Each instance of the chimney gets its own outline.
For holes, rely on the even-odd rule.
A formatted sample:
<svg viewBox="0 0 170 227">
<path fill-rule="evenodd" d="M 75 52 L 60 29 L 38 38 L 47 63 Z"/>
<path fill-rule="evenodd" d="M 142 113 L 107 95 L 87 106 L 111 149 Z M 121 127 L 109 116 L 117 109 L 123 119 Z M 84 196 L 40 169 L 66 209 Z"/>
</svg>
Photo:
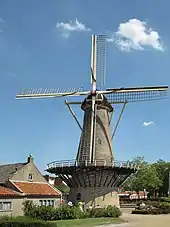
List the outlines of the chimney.
<svg viewBox="0 0 170 227">
<path fill-rule="evenodd" d="M 27 160 L 27 163 L 33 163 L 34 161 L 34 159 L 30 153 Z"/>
</svg>

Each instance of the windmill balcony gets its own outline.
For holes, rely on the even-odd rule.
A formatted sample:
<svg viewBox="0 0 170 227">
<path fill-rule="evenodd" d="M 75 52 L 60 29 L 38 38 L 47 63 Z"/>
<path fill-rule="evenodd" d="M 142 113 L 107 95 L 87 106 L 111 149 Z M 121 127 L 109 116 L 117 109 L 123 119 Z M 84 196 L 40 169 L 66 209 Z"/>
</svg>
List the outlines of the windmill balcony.
<svg viewBox="0 0 170 227">
<path fill-rule="evenodd" d="M 113 167 L 124 168 L 133 169 L 137 169 L 140 167 L 135 164 L 129 161 L 119 161 L 115 160 L 111 162 L 108 162 L 108 160 L 95 160 L 92 162 L 88 160 L 82 161 L 78 161 L 75 159 L 71 159 L 73 160 L 66 160 L 58 161 L 54 161 L 48 164 L 47 165 L 47 169 L 59 168 L 72 167 L 100 167 Z"/>
</svg>

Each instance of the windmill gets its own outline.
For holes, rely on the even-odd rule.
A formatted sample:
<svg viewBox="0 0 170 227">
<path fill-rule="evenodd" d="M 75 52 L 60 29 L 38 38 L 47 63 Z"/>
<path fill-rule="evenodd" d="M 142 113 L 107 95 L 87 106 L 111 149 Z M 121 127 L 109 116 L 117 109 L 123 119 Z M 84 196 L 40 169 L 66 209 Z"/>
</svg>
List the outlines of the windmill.
<svg viewBox="0 0 170 227">
<path fill-rule="evenodd" d="M 168 86 L 146 87 L 113 88 L 98 91 L 97 86 L 99 82 L 102 87 L 105 83 L 106 75 L 106 41 L 107 37 L 104 35 L 92 35 L 91 68 L 91 80 L 92 88 L 88 92 L 81 88 L 77 89 L 26 89 L 16 96 L 17 99 L 38 98 L 74 97 L 75 96 L 87 96 L 83 101 L 79 101 L 65 102 L 78 125 L 81 131 L 80 140 L 76 160 L 55 161 L 46 165 L 48 166 L 47 171 L 57 175 L 70 186 L 70 192 L 69 199 L 76 203 L 77 201 L 82 200 L 88 205 L 98 205 L 103 206 L 107 204 L 115 205 L 119 205 L 119 200 L 117 192 L 117 187 L 133 173 L 139 169 L 133 163 L 127 162 L 120 162 L 116 161 L 113 155 L 112 141 L 119 123 L 125 107 L 128 102 L 147 101 L 162 99 L 166 97 Z M 113 104 L 123 104 L 123 107 L 112 135 L 110 129 L 112 116 L 114 111 Z M 84 112 L 84 116 L 83 125 L 80 124 L 75 114 L 70 106 L 74 104 L 81 105 L 81 108 Z"/>
</svg>

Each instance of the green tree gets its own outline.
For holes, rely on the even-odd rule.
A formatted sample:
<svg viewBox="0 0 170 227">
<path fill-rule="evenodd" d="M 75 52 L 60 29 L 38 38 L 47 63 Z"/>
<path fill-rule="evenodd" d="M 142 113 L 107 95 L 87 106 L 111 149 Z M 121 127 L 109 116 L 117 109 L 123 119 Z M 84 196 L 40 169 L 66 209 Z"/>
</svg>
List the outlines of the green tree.
<svg viewBox="0 0 170 227">
<path fill-rule="evenodd" d="M 70 189 L 68 186 L 63 183 L 61 183 L 61 184 L 57 186 L 57 189 L 63 193 L 67 193 L 65 194 L 69 193 Z"/>
<path fill-rule="evenodd" d="M 152 165 L 149 164 L 137 172 L 136 176 L 133 182 L 133 187 L 135 191 L 138 191 L 146 189 L 146 190 L 150 192 L 155 192 L 153 191 L 160 189 L 158 188 L 162 186 L 162 181 L 159 177 L 156 168 Z"/>
<path fill-rule="evenodd" d="M 157 162 L 152 164 L 156 169 L 159 177 L 163 183 L 161 187 L 159 189 L 159 195 L 162 196 L 168 196 L 167 191 L 168 193 L 169 182 L 169 178 L 170 166 L 170 162 L 165 162 L 165 161 L 161 159 L 160 158 Z"/>
<path fill-rule="evenodd" d="M 140 167 L 140 171 L 138 171 L 135 173 L 130 175 L 122 185 L 123 189 L 127 191 L 131 191 L 135 190 L 134 187 L 135 182 L 137 177 L 137 174 L 144 168 L 146 168 L 144 167 L 148 165 L 148 164 L 144 159 L 144 157 L 138 156 L 136 157 L 134 157 L 131 162 L 136 165 Z"/>
<path fill-rule="evenodd" d="M 125 190 L 129 190 L 139 192 L 139 191 L 143 191 L 144 189 L 151 193 L 155 192 L 154 191 L 159 189 L 162 185 L 162 181 L 159 176 L 159 175 L 155 166 L 147 163 L 144 159 L 143 157 L 137 157 L 133 159 L 134 164 L 135 163 L 140 164 L 140 169 L 134 174 L 129 177 L 122 185 Z"/>
</svg>

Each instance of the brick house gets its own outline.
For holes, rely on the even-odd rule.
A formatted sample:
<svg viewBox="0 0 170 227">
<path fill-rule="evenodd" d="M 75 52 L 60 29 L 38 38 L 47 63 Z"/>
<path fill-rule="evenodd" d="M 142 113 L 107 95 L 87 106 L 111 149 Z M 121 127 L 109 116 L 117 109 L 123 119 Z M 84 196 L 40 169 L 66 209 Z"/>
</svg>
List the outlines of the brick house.
<svg viewBox="0 0 170 227">
<path fill-rule="evenodd" d="M 33 157 L 30 155 L 26 163 L 18 163 L 12 164 L 0 165 L 0 215 L 10 215 L 14 216 L 23 215 L 23 207 L 22 203 L 26 200 L 32 200 L 34 204 L 41 206 L 41 205 L 48 206 L 52 206 L 56 207 L 61 204 L 62 196 L 61 192 L 56 188 L 49 184 L 37 168 L 34 163 Z"/>
</svg>

